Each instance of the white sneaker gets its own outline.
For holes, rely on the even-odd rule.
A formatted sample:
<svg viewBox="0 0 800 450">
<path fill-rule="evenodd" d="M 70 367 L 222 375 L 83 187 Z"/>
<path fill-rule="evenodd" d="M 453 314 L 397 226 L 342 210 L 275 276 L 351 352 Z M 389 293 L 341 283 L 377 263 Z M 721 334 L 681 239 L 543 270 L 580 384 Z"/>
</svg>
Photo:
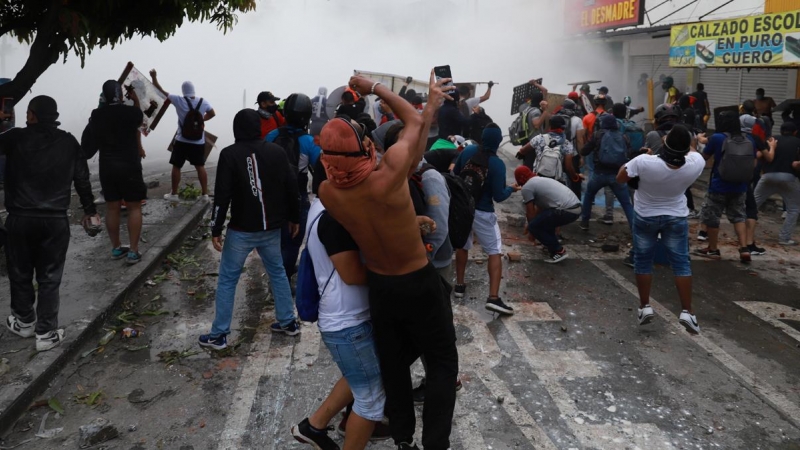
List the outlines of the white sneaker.
<svg viewBox="0 0 800 450">
<path fill-rule="evenodd" d="M 638 309 L 638 317 L 639 325 L 644 325 L 650 323 L 654 317 L 654 311 L 652 307 L 648 304 L 643 308 Z"/>
<path fill-rule="evenodd" d="M 180 200 L 179 196 L 174 194 L 165 194 L 163 198 L 166 200 L 173 202 L 179 202 Z"/>
<path fill-rule="evenodd" d="M 700 328 L 698 324 L 697 319 L 695 315 L 689 313 L 687 310 L 682 311 L 680 316 L 679 321 L 689 333 L 694 334 L 699 334 Z"/>
<path fill-rule="evenodd" d="M 49 332 L 42 335 L 36 334 L 36 350 L 39 352 L 47 351 L 52 349 L 56 347 L 61 343 L 64 338 L 64 329 L 58 329 Z"/>
<path fill-rule="evenodd" d="M 210 199 L 209 195 L 206 194 L 201 196 L 200 199 L 205 202 L 210 202 Z"/>
<path fill-rule="evenodd" d="M 11 314 L 7 319 L 6 325 L 11 332 L 23 338 L 29 338 L 34 336 L 35 332 L 34 330 L 35 322 L 31 323 L 25 323 L 21 321 Z"/>
</svg>

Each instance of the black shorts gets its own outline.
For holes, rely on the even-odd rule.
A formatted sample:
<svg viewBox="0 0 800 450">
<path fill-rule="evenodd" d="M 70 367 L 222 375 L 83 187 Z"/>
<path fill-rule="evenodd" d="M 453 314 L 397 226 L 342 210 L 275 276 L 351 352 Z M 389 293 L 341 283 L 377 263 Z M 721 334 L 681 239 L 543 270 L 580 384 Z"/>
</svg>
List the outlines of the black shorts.
<svg viewBox="0 0 800 450">
<path fill-rule="evenodd" d="M 104 198 L 108 202 L 116 202 L 122 200 L 128 202 L 138 202 L 147 198 L 147 187 L 144 182 L 141 167 L 121 166 L 105 165 L 100 168 L 100 172 L 99 176 Z"/>
<path fill-rule="evenodd" d="M 169 163 L 175 167 L 182 168 L 187 160 L 193 166 L 205 166 L 205 144 L 192 144 L 176 140 L 174 144 L 172 154 Z"/>
</svg>

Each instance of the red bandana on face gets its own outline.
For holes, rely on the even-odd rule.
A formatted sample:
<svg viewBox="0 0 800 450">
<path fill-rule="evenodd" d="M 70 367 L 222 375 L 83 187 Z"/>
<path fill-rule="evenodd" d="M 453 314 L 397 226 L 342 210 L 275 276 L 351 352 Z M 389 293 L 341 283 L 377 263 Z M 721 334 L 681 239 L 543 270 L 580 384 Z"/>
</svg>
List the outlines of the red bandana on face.
<svg viewBox="0 0 800 450">
<path fill-rule="evenodd" d="M 362 182 L 375 170 L 377 157 L 373 148 L 365 148 L 357 130 L 350 122 L 344 119 L 334 119 L 327 123 L 323 128 L 320 134 L 320 145 L 323 150 L 322 163 L 326 171 L 328 179 L 336 188 L 346 188 L 354 186 Z"/>
</svg>

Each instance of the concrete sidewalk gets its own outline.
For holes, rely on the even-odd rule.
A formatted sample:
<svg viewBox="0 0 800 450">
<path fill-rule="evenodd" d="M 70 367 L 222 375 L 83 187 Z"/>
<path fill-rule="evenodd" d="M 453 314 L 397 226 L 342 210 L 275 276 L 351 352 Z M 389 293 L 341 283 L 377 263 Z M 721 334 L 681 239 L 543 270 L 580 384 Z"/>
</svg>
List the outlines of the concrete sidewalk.
<svg viewBox="0 0 800 450">
<path fill-rule="evenodd" d="M 114 261 L 110 259 L 110 243 L 105 230 L 94 238 L 88 237 L 78 222 L 81 214 L 79 209 L 72 209 L 71 241 L 61 287 L 61 300 L 59 321 L 66 334 L 64 343 L 52 351 L 36 353 L 34 340 L 18 338 L 4 327 L 0 328 L 0 357 L 8 360 L 9 371 L 0 374 L 0 433 L 6 432 L 16 420 L 47 387 L 60 370 L 74 358 L 88 339 L 94 338 L 109 313 L 117 307 L 131 291 L 141 284 L 153 269 L 161 266 L 165 257 L 200 221 L 210 206 L 206 201 L 171 203 L 161 199 L 166 187 L 149 191 L 151 199 L 144 208 L 143 241 L 140 246 L 144 258 L 140 264 L 128 267 L 124 260 Z M 10 301 L 0 302 L 0 317 L 4 322 L 10 313 Z M 7 299 L 9 291 L 8 280 L 5 276 L 0 279 L 0 291 Z M 125 218 L 123 213 L 123 243 L 127 237 Z M 162 179 L 160 184 L 165 187 L 169 182 Z M 99 212 L 104 216 L 104 207 Z"/>
</svg>

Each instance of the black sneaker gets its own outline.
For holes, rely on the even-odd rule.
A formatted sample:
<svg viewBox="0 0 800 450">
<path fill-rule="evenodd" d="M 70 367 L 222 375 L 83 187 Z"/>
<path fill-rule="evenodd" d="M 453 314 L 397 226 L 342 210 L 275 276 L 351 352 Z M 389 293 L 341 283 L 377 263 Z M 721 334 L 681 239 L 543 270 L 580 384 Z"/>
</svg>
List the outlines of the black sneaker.
<svg viewBox="0 0 800 450">
<path fill-rule="evenodd" d="M 751 258 L 751 253 L 749 247 L 743 247 L 739 249 L 740 259 L 741 263 L 750 263 L 752 259 Z"/>
<path fill-rule="evenodd" d="M 755 243 L 748 245 L 748 249 L 749 249 L 751 255 L 758 256 L 767 254 L 766 253 L 766 249 L 758 247 Z"/>
<path fill-rule="evenodd" d="M 631 268 L 635 268 L 635 266 L 633 258 L 630 256 L 624 257 L 623 264 Z"/>
<path fill-rule="evenodd" d="M 463 298 L 465 295 L 466 289 L 466 285 L 464 284 L 456 284 L 454 287 L 454 294 L 455 298 Z"/>
<path fill-rule="evenodd" d="M 405 442 L 398 444 L 397 449 L 398 450 L 419 450 L 419 447 L 412 441 L 410 444 Z"/>
<path fill-rule="evenodd" d="M 565 249 L 564 250 L 563 247 L 561 251 L 550 255 L 550 257 L 544 260 L 546 263 L 555 264 L 561 262 L 569 257 Z"/>
<path fill-rule="evenodd" d="M 278 333 L 282 333 L 286 334 L 290 336 L 295 336 L 300 334 L 300 328 L 296 321 L 292 321 L 289 325 L 284 327 L 278 322 L 273 323 L 270 328 L 272 332 Z"/>
<path fill-rule="evenodd" d="M 507 305 L 499 298 L 488 298 L 486 302 L 485 308 L 490 311 L 496 312 L 505 315 L 514 315 L 514 309 Z"/>
<path fill-rule="evenodd" d="M 587 221 L 581 221 L 579 227 L 580 225 L 580 229 L 584 231 L 588 231 L 589 229 L 589 222 Z"/>
<path fill-rule="evenodd" d="M 698 241 L 702 241 L 704 242 L 708 240 L 708 235 L 706 231 L 699 231 L 697 239 Z"/>
<path fill-rule="evenodd" d="M 227 348 L 227 340 L 225 334 L 217 337 L 213 337 L 209 334 L 199 336 L 198 342 L 201 347 L 211 348 L 215 350 L 222 350 Z"/>
<path fill-rule="evenodd" d="M 294 438 L 299 442 L 311 445 L 318 450 L 340 450 L 340 447 L 328 436 L 327 432 L 330 428 L 323 430 L 316 430 L 311 427 L 308 418 L 307 418 L 295 426 L 293 426 L 291 431 Z"/>
<path fill-rule="evenodd" d="M 600 222 L 606 225 L 612 225 L 614 224 L 613 215 L 605 215 L 600 219 L 597 221 Z"/>
<path fill-rule="evenodd" d="M 711 250 L 708 248 L 699 248 L 695 249 L 693 253 L 699 256 L 715 260 L 721 260 L 721 255 L 719 249 L 715 250 Z"/>
</svg>

